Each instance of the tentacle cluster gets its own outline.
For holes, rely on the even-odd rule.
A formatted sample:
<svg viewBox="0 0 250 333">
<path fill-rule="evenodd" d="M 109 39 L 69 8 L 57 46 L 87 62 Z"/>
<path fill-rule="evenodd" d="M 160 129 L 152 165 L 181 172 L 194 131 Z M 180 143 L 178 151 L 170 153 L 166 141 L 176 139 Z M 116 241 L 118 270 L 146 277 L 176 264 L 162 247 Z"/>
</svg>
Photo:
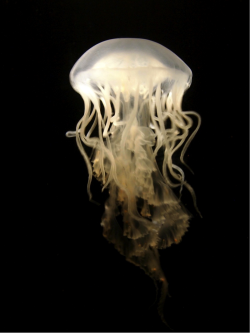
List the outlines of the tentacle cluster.
<svg viewBox="0 0 250 333">
<path fill-rule="evenodd" d="M 159 84 L 154 87 L 149 83 L 147 91 L 138 84 L 136 90 L 129 92 L 129 99 L 121 88 L 99 85 L 89 88 L 88 93 L 82 94 L 85 106 L 85 113 L 78 123 L 75 132 L 68 132 L 67 136 L 76 136 L 77 145 L 86 162 L 89 174 L 87 189 L 91 199 L 90 186 L 93 174 L 103 185 L 103 189 L 108 187 L 110 196 L 105 205 L 105 212 L 102 219 L 103 232 L 105 236 L 127 260 L 142 268 L 155 282 L 162 281 L 162 291 L 159 306 L 159 312 L 163 320 L 163 308 L 164 300 L 167 294 L 167 282 L 160 265 L 158 250 L 179 242 L 188 228 L 190 216 L 171 189 L 180 186 L 180 193 L 184 185 L 189 190 L 192 196 L 197 210 L 195 195 L 191 186 L 186 182 L 183 170 L 172 162 L 173 154 L 182 147 L 180 158 L 181 162 L 185 164 L 183 158 L 189 145 L 199 128 L 201 120 L 198 114 L 192 111 L 184 112 L 180 108 L 184 90 L 169 81 L 167 90 L 163 84 Z M 156 162 L 157 154 L 161 148 L 164 152 L 164 158 L 160 169 Z M 190 115 L 198 118 L 198 125 L 190 136 L 189 132 L 193 124 Z M 85 152 L 84 145 L 93 148 L 93 155 L 91 160 Z M 98 136 L 92 134 L 97 128 Z"/>
</svg>

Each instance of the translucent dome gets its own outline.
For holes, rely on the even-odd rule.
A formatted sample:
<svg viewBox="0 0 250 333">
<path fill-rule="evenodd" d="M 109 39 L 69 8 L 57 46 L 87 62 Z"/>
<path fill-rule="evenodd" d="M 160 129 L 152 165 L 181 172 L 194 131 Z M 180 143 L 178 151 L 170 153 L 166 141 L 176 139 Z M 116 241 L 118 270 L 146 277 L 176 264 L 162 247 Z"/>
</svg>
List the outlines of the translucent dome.
<svg viewBox="0 0 250 333">
<path fill-rule="evenodd" d="M 138 84 L 146 87 L 152 82 L 153 86 L 166 81 L 180 85 L 184 91 L 190 86 L 192 78 L 192 73 L 190 69 L 180 58 L 167 48 L 153 41 L 143 39 L 127 38 L 113 39 L 102 42 L 94 46 L 81 56 L 72 69 L 70 73 L 70 82 L 74 89 L 81 94 L 84 92 L 89 85 L 93 86 L 104 85 L 108 83 L 115 91 L 115 87 L 123 87 L 123 89 L 130 91 L 136 88 Z"/>
</svg>

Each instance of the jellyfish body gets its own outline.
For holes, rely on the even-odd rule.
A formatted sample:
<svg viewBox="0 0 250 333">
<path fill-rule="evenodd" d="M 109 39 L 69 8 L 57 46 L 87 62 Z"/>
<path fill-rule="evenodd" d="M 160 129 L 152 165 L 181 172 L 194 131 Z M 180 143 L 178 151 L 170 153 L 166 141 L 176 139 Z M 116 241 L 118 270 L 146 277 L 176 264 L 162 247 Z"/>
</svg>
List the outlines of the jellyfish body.
<svg viewBox="0 0 250 333">
<path fill-rule="evenodd" d="M 161 293 L 158 309 L 164 323 L 163 306 L 168 290 L 167 282 L 160 265 L 158 250 L 179 242 L 187 230 L 191 216 L 171 189 L 179 187 L 181 192 L 184 185 L 190 192 L 197 210 L 194 190 L 185 180 L 183 170 L 172 162 L 172 156 L 179 148 L 181 162 L 185 164 L 183 158 L 187 148 L 200 126 L 200 116 L 193 111 L 183 112 L 181 106 L 183 95 L 191 84 L 192 73 L 188 66 L 171 51 L 159 44 L 148 40 L 127 38 L 104 41 L 91 48 L 77 61 L 70 73 L 70 81 L 73 88 L 82 96 L 85 106 L 85 113 L 76 126 L 76 131 L 67 133 L 68 137 L 75 136 L 78 147 L 85 160 L 89 174 L 87 189 L 90 199 L 92 198 L 90 187 L 93 174 L 103 185 L 103 189 L 108 188 L 110 196 L 105 204 L 105 210 L 101 223 L 104 235 L 127 260 L 143 269 L 154 281 L 156 285 L 161 283 Z M 198 125 L 191 135 L 189 133 L 193 123 L 191 116 L 197 117 Z M 91 147 L 93 151 L 91 160 L 85 151 L 84 145 Z M 164 159 L 160 165 L 155 161 L 160 150 Z M 97 129 L 99 134 L 93 135 Z"/>
</svg>

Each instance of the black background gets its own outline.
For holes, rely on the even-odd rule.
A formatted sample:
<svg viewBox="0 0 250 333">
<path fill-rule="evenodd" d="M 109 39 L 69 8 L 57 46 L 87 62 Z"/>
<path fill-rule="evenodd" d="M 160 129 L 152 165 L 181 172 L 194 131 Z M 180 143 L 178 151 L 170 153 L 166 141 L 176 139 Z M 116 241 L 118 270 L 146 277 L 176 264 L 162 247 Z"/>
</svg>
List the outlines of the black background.
<svg viewBox="0 0 250 333">
<path fill-rule="evenodd" d="M 107 193 L 101 193 L 101 186 L 94 180 L 92 187 L 95 200 L 102 204 L 97 206 L 89 202 L 86 191 L 87 169 L 73 139 L 66 139 L 65 132 L 73 129 L 85 110 L 81 98 L 71 87 L 68 78 L 70 70 L 79 57 L 92 46 L 104 40 L 121 37 L 145 38 L 158 42 L 173 51 L 193 70 L 193 82 L 183 99 L 183 110 L 195 110 L 202 116 L 202 127 L 188 150 L 186 160 L 195 172 L 194 176 L 187 171 L 186 178 L 195 190 L 202 219 L 195 212 L 188 192 L 183 192 L 183 202 L 194 215 L 189 230 L 180 244 L 160 252 L 162 266 L 169 283 L 171 298 L 167 299 L 165 310 L 168 323 L 176 331 L 248 331 L 249 292 L 248 253 L 249 236 L 248 227 L 248 106 L 247 102 L 248 86 L 248 10 L 247 1 L 150 0 L 90 1 L 81 0 L 19 1 L 4 0 L 4 29 L 3 70 L 6 75 L 3 97 L 7 97 L 7 104 L 3 105 L 2 120 L 7 132 L 2 141 L 7 153 L 7 159 L 2 160 L 7 169 L 2 175 L 2 183 L 8 184 L 2 203 L 8 210 L 8 215 L 2 214 L 2 224 L 9 227 L 2 234 L 2 273 L 1 300 L 5 305 L 1 313 L 0 330 L 16 331 L 167 331 L 161 322 L 155 307 L 150 308 L 155 296 L 154 285 L 144 272 L 126 261 L 103 237 L 100 222 Z M 5 123 L 4 115 L 9 116 Z"/>
</svg>

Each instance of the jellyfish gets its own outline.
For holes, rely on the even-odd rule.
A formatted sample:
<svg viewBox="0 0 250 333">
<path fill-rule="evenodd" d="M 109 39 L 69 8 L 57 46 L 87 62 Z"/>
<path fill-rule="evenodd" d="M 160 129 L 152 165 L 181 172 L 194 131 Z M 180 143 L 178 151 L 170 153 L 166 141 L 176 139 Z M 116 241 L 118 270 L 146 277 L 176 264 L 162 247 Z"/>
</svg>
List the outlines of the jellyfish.
<svg viewBox="0 0 250 333">
<path fill-rule="evenodd" d="M 104 237 L 130 262 L 144 270 L 153 280 L 157 288 L 161 290 L 158 302 L 158 311 L 162 321 L 166 324 L 163 308 L 168 291 L 168 284 L 160 263 L 158 250 L 179 243 L 189 227 L 189 221 L 192 216 L 183 205 L 179 197 L 173 191 L 178 187 L 180 195 L 185 186 L 193 198 L 194 207 L 198 211 L 194 189 L 186 182 L 184 172 L 181 167 L 173 163 L 173 154 L 177 152 L 181 163 L 187 166 L 184 161 L 185 152 L 200 127 L 201 121 L 200 115 L 193 111 L 182 111 L 183 93 L 191 86 L 192 73 L 189 67 L 169 49 L 153 41 L 133 38 L 119 38 L 105 41 L 94 46 L 81 56 L 70 71 L 70 82 L 74 90 L 80 94 L 84 102 L 84 114 L 77 124 L 75 131 L 66 132 L 66 137 L 75 137 L 77 145 L 86 163 L 89 175 L 87 189 L 90 200 L 92 200 L 91 183 L 93 175 L 102 185 L 102 190 L 108 189 L 109 193 L 101 223 Z M 197 117 L 197 127 L 192 131 L 193 117 Z M 84 146 L 92 148 L 92 153 L 88 155 Z"/>
</svg>

